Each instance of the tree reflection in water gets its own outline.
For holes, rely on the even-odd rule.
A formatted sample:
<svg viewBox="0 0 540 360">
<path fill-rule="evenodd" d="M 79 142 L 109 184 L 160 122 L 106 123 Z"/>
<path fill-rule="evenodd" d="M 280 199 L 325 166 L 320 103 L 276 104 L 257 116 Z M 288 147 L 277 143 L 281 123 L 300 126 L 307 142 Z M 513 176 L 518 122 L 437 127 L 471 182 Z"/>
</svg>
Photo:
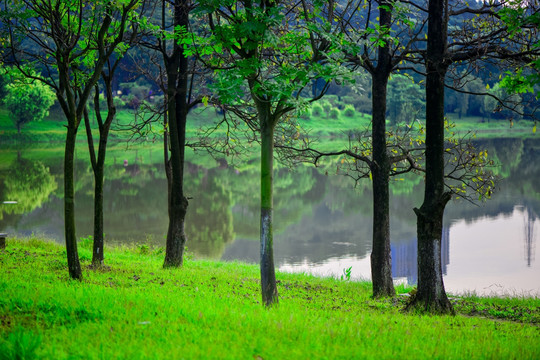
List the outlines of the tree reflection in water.
<svg viewBox="0 0 540 360">
<path fill-rule="evenodd" d="M 17 158 L 7 172 L 2 177 L 0 185 L 0 219 L 1 221 L 5 215 L 20 215 L 31 212 L 42 205 L 57 188 L 57 184 L 53 175 L 51 175 L 49 168 L 39 161 L 33 161 L 22 158 L 19 151 Z M 12 203 L 3 203 L 7 201 Z"/>
</svg>

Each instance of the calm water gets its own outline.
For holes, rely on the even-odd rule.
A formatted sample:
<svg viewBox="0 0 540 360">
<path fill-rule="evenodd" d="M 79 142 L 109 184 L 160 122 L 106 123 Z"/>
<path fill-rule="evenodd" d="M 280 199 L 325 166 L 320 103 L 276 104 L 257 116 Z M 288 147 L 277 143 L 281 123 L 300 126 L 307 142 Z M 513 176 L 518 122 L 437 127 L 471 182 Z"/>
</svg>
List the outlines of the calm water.
<svg viewBox="0 0 540 360">
<path fill-rule="evenodd" d="M 478 206 L 463 202 L 451 202 L 446 210 L 443 246 L 443 267 L 446 289 L 452 292 L 476 291 L 481 294 L 540 294 L 540 263 L 535 257 L 540 230 L 540 140 L 500 139 L 485 141 L 481 144 L 503 164 L 498 170 L 505 178 L 492 200 Z M 353 183 L 345 177 L 325 175 L 312 168 L 306 167 L 293 172 L 286 169 L 276 170 L 275 178 L 275 256 L 278 267 L 284 271 L 309 272 L 324 276 L 340 276 L 344 269 L 351 267 L 352 278 L 370 278 L 369 254 L 371 249 L 371 193 L 368 180 L 353 190 Z M 258 262 L 259 253 L 258 162 L 236 168 L 193 154 L 187 167 L 186 190 L 191 198 L 186 228 L 189 239 L 188 247 L 197 257 Z M 161 161 L 162 152 L 159 146 L 130 148 L 120 147 L 109 152 L 110 162 L 106 171 L 105 230 L 106 241 L 163 244 L 167 227 L 166 182 Z M 0 230 L 23 235 L 42 234 L 63 242 L 62 153 L 59 149 L 0 148 L 0 202 L 17 200 L 18 204 L 0 204 Z M 396 281 L 416 282 L 416 237 L 415 218 L 412 208 L 421 204 L 423 193 L 421 179 L 412 177 L 395 183 L 392 190 L 392 252 L 393 274 Z M 76 188 L 77 235 L 83 237 L 92 234 L 92 206 L 93 178 L 82 143 L 77 157 Z"/>
</svg>

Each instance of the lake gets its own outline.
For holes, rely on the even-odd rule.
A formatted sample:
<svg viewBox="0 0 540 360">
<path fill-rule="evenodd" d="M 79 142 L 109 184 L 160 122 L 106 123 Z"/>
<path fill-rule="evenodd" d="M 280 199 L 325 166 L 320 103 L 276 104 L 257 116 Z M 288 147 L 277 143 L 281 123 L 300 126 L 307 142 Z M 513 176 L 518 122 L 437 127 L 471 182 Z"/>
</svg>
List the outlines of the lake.
<svg viewBox="0 0 540 360">
<path fill-rule="evenodd" d="M 446 290 L 453 293 L 474 292 L 481 294 L 540 295 L 540 264 L 535 257 L 540 228 L 540 138 L 527 139 L 494 139 L 478 141 L 501 165 L 496 170 L 503 178 L 496 193 L 485 203 L 473 204 L 460 200 L 450 202 L 445 213 L 442 261 Z M 351 267 L 351 279 L 370 279 L 370 270 L 372 194 L 369 179 L 355 186 L 350 178 L 334 175 L 306 166 L 292 171 L 283 167 L 276 169 L 274 180 L 275 261 L 278 268 L 283 271 L 311 273 L 322 276 L 342 276 L 344 269 Z M 189 154 L 186 169 L 186 193 L 191 198 L 186 223 L 187 247 L 196 257 L 228 261 L 237 260 L 255 263 L 259 262 L 259 194 L 258 161 L 250 160 L 235 168 L 224 160 L 216 161 L 203 154 Z M 140 145 L 127 147 L 123 144 L 117 144 L 109 150 L 105 186 L 105 238 L 108 243 L 145 243 L 163 247 L 167 226 L 166 181 L 162 163 L 162 151 L 159 145 Z M 0 146 L 0 231 L 26 236 L 36 233 L 63 242 L 63 201 L 62 144 L 41 147 Z M 422 177 L 409 176 L 392 184 L 391 223 L 393 276 L 397 282 L 415 283 L 417 278 L 416 263 L 416 218 L 411 208 L 421 206 L 423 194 Z M 76 161 L 76 212 L 78 237 L 91 236 L 93 225 L 93 178 L 84 143 L 79 143 Z M 17 204 L 3 203 L 17 200 Z"/>
</svg>

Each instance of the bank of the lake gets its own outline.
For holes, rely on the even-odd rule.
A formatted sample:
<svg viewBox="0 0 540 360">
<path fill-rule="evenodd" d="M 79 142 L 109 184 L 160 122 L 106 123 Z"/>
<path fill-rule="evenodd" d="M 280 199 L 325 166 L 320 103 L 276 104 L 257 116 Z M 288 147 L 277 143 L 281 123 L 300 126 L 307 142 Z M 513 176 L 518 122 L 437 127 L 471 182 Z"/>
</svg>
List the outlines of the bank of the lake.
<svg viewBox="0 0 540 360">
<path fill-rule="evenodd" d="M 335 141 L 339 142 L 340 147 L 348 144 L 347 133 L 367 131 L 370 126 L 371 114 L 355 112 L 353 116 L 338 115 L 336 119 L 329 119 L 326 114 L 315 115 L 299 118 L 298 122 L 312 139 L 320 139 L 317 143 L 317 147 L 324 150 L 334 149 Z M 0 106 L 0 137 L 3 143 L 39 143 L 64 142 L 66 137 L 64 116 L 59 109 L 54 110 L 45 120 L 28 123 L 18 135 L 8 111 Z M 513 122 L 499 119 L 490 119 L 479 117 L 466 117 L 460 118 L 453 114 L 448 114 L 448 119 L 454 124 L 451 130 L 460 134 L 464 134 L 471 131 L 475 132 L 477 138 L 516 137 L 528 137 L 535 136 L 533 121 L 521 120 Z M 109 136 L 112 141 L 149 141 L 161 138 L 160 126 L 156 124 L 143 129 L 136 135 L 130 129 L 138 119 L 134 110 L 120 109 L 117 114 Z M 196 109 L 189 114 L 186 131 L 187 138 L 192 139 L 200 135 L 201 129 L 208 130 L 222 119 L 212 107 Z M 84 123 L 80 125 L 78 140 L 85 143 Z M 215 132 L 216 136 L 224 135 L 226 130 L 222 129 Z M 96 126 L 94 130 L 94 136 L 99 136 Z M 90 120 L 95 121 L 93 115 Z M 389 128 L 394 127 L 389 123 Z M 140 135 L 145 132 L 145 136 Z"/>
<path fill-rule="evenodd" d="M 540 298 L 507 299 L 471 298 L 454 300 L 458 315 L 454 317 L 402 314 L 405 296 L 394 300 L 374 300 L 370 298 L 370 284 L 296 274 L 277 273 L 281 304 L 267 311 L 259 303 L 258 268 L 247 264 L 187 260 L 183 269 L 165 270 L 161 268 L 163 257 L 162 249 L 143 246 L 108 248 L 106 254 L 107 268 L 97 271 L 88 268 L 91 252 L 89 242 L 81 243 L 80 253 L 84 270 L 83 283 L 69 281 L 64 248 L 58 244 L 37 239 L 8 239 L 5 251 L 0 251 L 0 353 L 6 358 L 14 358 L 13 351 L 31 358 L 57 359 L 74 358 L 126 359 L 217 358 L 245 359 L 354 358 L 371 359 L 397 358 L 492 359 L 531 359 L 540 357 Z M 397 291 L 401 293 L 408 291 L 401 286 Z"/>
</svg>

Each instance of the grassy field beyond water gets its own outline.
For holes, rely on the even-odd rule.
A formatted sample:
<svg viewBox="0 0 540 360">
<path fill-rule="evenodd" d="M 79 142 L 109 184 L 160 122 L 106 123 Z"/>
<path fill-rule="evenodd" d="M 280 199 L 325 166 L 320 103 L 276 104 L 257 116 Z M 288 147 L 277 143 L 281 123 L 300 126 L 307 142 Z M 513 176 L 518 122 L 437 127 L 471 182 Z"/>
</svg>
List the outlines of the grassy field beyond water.
<svg viewBox="0 0 540 360">
<path fill-rule="evenodd" d="M 0 359 L 247 359 L 540 359 L 540 298 L 464 298 L 454 299 L 458 316 L 430 316 L 401 313 L 406 298 L 375 300 L 370 298 L 371 283 L 352 282 L 336 279 L 322 279 L 309 276 L 278 273 L 280 305 L 265 310 L 260 304 L 258 268 L 252 265 L 188 260 L 182 269 L 162 270 L 163 249 L 144 245 L 128 248 L 106 249 L 106 269 L 92 270 L 88 268 L 91 252 L 88 242 L 81 244 L 80 254 L 84 268 L 84 282 L 69 281 L 64 248 L 56 243 L 33 239 L 8 239 L 6 250 L 0 252 Z M 400 294 L 410 290 L 399 287 Z"/>
</svg>

